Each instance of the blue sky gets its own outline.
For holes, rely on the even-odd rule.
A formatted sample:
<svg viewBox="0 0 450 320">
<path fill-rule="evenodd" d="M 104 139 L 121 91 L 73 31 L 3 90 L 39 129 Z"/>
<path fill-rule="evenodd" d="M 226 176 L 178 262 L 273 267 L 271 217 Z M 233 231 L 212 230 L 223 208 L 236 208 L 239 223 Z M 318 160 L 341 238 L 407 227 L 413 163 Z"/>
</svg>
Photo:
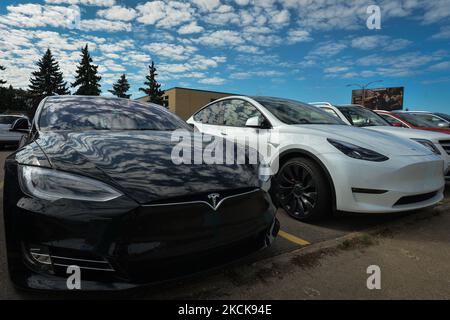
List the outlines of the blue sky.
<svg viewBox="0 0 450 320">
<path fill-rule="evenodd" d="M 88 42 L 95 64 L 99 65 L 102 82 L 102 90 L 105 95 L 122 73 L 126 73 L 130 80 L 134 99 L 142 95 L 138 90 L 144 81 L 148 65 L 153 59 L 158 67 L 163 88 L 178 86 L 253 95 L 273 95 L 305 101 L 329 101 L 335 103 L 350 103 L 352 90 L 345 85 L 354 83 L 363 84 L 376 80 L 384 80 L 383 86 L 405 86 L 405 106 L 415 110 L 423 109 L 450 112 L 450 0 L 421 1 L 417 0 L 353 0 L 193 0 L 189 1 L 85 0 L 2 0 L 0 6 L 0 63 L 8 68 L 1 75 L 11 84 L 18 87 L 27 87 L 30 73 L 35 69 L 35 64 L 47 47 L 51 48 L 59 61 L 67 81 L 72 81 L 81 46 Z M 381 30 L 371 30 L 367 26 L 367 7 L 374 4 L 381 8 Z"/>
</svg>

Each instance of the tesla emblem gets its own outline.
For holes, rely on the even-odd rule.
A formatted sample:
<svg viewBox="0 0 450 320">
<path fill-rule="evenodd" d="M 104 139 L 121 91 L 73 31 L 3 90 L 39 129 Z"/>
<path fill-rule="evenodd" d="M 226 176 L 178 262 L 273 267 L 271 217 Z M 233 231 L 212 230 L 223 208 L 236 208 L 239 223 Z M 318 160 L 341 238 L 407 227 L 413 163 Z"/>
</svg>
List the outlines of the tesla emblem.
<svg viewBox="0 0 450 320">
<path fill-rule="evenodd" d="M 212 205 L 215 211 L 217 205 L 217 201 L 220 197 L 220 194 L 214 193 L 209 195 L 208 194 L 208 198 L 212 203 Z"/>
</svg>

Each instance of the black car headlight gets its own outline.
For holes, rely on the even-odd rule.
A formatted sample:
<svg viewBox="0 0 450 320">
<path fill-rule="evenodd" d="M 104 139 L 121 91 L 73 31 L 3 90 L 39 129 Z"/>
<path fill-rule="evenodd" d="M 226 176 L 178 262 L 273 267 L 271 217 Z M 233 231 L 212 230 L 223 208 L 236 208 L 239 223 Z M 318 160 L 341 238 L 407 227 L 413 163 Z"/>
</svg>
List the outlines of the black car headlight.
<svg viewBox="0 0 450 320">
<path fill-rule="evenodd" d="M 424 139 L 411 139 L 414 141 L 419 143 L 424 146 L 432 152 L 437 155 L 441 155 L 441 153 L 437 147 L 436 147 L 432 141 Z"/>
<path fill-rule="evenodd" d="M 61 199 L 68 199 L 84 201 L 105 202 L 122 196 L 123 194 L 106 184 L 102 182 L 93 179 L 56 170 L 31 166 L 19 166 L 19 182 L 23 192 L 27 195 L 41 199 L 53 201 Z"/>
<path fill-rule="evenodd" d="M 329 143 L 348 156 L 356 159 L 377 162 L 383 162 L 389 160 L 389 158 L 372 150 L 367 149 L 345 142 L 337 140 L 331 139 L 327 139 Z"/>
</svg>

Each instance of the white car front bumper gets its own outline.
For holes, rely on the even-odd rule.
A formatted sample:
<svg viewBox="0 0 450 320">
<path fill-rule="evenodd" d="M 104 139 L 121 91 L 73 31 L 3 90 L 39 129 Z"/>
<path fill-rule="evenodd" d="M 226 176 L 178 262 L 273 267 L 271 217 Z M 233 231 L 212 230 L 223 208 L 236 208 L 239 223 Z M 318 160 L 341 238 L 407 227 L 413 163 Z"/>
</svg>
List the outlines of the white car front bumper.
<svg viewBox="0 0 450 320">
<path fill-rule="evenodd" d="M 336 195 L 336 208 L 340 211 L 360 213 L 373 213 L 398 212 L 419 209 L 435 205 L 443 199 L 445 184 L 443 173 L 443 162 L 438 156 L 405 156 L 392 158 L 385 162 L 372 162 L 353 159 L 345 155 L 337 154 L 327 154 L 324 160 L 326 167 L 328 168 L 334 184 Z"/>
</svg>

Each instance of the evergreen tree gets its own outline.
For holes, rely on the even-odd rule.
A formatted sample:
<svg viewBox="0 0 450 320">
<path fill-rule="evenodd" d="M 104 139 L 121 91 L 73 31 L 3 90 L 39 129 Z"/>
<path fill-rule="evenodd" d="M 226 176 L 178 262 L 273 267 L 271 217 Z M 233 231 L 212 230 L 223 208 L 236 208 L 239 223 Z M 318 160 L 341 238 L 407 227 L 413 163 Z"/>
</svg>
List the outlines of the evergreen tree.
<svg viewBox="0 0 450 320">
<path fill-rule="evenodd" d="M 6 84 L 6 81 L 5 81 L 0 78 L 0 85 Z M 4 71 L 6 68 L 4 66 L 0 65 L 0 71 Z"/>
<path fill-rule="evenodd" d="M 67 84 L 63 78 L 63 74 L 60 70 L 59 64 L 55 60 L 53 57 L 50 49 L 47 50 L 43 57 L 37 62 L 38 70 L 32 73 L 32 77 L 30 79 L 29 91 L 31 95 L 39 99 L 39 100 L 47 96 L 60 95 L 64 95 L 71 94 L 67 88 Z"/>
<path fill-rule="evenodd" d="M 160 89 L 161 85 L 157 82 L 156 78 L 158 74 L 156 72 L 156 68 L 153 61 L 152 62 L 152 63 L 149 67 L 149 75 L 146 76 L 147 81 L 145 82 L 144 83 L 146 87 L 147 88 L 140 88 L 138 89 L 148 95 L 150 99 L 149 102 L 151 102 L 159 105 L 163 105 L 163 97 L 164 91 Z"/>
<path fill-rule="evenodd" d="M 113 85 L 113 89 L 108 91 L 114 95 L 120 98 L 124 98 L 128 99 L 132 96 L 130 94 L 126 94 L 130 88 L 130 86 L 125 74 L 122 74 L 122 75 L 118 81 L 114 84 Z"/>
<path fill-rule="evenodd" d="M 72 83 L 71 87 L 79 87 L 74 94 L 77 95 L 89 95 L 96 96 L 100 95 L 101 91 L 100 87 L 101 87 L 100 83 L 101 77 L 97 75 L 97 71 L 98 67 L 92 64 L 93 61 L 91 57 L 88 48 L 87 44 L 82 50 L 82 58 L 80 63 L 76 71 L 75 82 Z"/>
</svg>

